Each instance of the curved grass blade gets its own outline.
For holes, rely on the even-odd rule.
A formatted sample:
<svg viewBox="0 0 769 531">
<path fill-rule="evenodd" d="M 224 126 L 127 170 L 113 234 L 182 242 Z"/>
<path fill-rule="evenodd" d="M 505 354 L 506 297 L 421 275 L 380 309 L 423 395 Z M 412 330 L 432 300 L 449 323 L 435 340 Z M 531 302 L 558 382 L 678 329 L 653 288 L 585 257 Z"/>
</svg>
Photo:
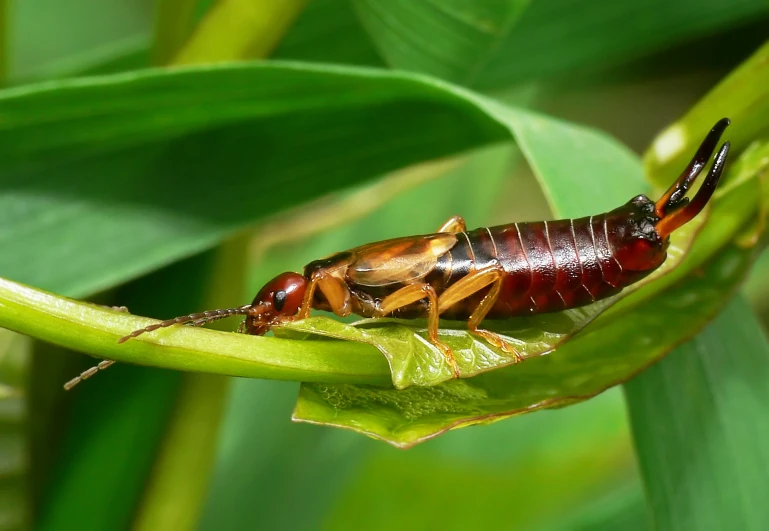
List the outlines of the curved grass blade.
<svg viewBox="0 0 769 531">
<path fill-rule="evenodd" d="M 151 335 L 145 340 L 117 344 L 119 338 L 154 321 L 83 302 L 59 297 L 0 278 L 0 326 L 51 342 L 55 344 L 97 356 L 131 363 L 182 370 L 251 377 L 294 380 L 351 381 L 386 385 L 389 381 L 386 363 L 374 349 L 362 348 L 354 343 L 304 342 L 289 342 L 269 337 L 258 337 L 187 327 L 180 327 Z"/>
<path fill-rule="evenodd" d="M 463 0 L 415 2 L 408 0 L 365 0 L 355 3 L 360 20 L 386 60 L 394 68 L 425 73 L 462 84 L 468 84 L 497 48 L 529 4 L 529 0 Z"/>
<path fill-rule="evenodd" d="M 765 466 L 769 461 L 769 418 L 766 413 L 769 406 L 769 341 L 748 305 L 740 298 L 736 298 L 719 317 L 694 339 L 681 346 L 659 363 L 624 386 L 640 466 L 654 527 L 661 531 L 684 529 L 735 529 L 760 530 L 769 527 L 769 514 L 765 507 L 765 494 L 769 489 L 769 480 Z"/>
<path fill-rule="evenodd" d="M 5 250 L 0 257 L 0 276 L 77 297 L 108 288 L 160 266 L 208 248 L 255 221 L 318 196 L 358 184 L 395 169 L 488 144 L 517 139 L 556 210 L 562 215 L 587 214 L 624 201 L 644 188 L 635 156 L 615 141 L 593 131 L 507 107 L 445 83 L 415 75 L 365 69 L 282 63 L 161 70 L 63 81 L 0 91 L 0 242 Z M 210 177 L 228 167 L 228 186 L 220 186 Z M 256 145 L 259 157 L 250 155 Z"/>
</svg>

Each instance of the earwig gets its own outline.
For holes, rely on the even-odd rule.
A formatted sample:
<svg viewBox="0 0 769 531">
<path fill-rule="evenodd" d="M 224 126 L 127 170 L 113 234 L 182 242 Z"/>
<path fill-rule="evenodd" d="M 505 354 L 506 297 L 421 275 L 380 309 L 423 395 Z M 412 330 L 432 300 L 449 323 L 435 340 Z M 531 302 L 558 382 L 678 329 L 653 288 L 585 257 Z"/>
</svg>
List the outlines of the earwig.
<svg viewBox="0 0 769 531">
<path fill-rule="evenodd" d="M 479 328 L 484 319 L 500 319 L 523 315 L 560 311 L 589 304 L 614 295 L 653 272 L 666 260 L 670 234 L 698 215 L 713 196 L 726 162 L 730 142 L 724 142 L 698 192 L 690 201 L 686 194 L 709 160 L 730 120 L 725 118 L 715 124 L 684 171 L 656 203 L 642 194 L 610 212 L 578 219 L 517 223 L 468 231 L 461 216 L 451 218 L 433 234 L 398 238 L 356 247 L 307 264 L 302 273 L 284 272 L 267 283 L 248 306 L 190 314 L 151 325 L 121 338 L 118 343 L 161 328 L 188 323 L 196 326 L 235 315 L 245 315 L 244 333 L 258 336 L 283 323 L 308 317 L 311 309 L 328 310 L 343 318 L 353 313 L 365 317 L 428 318 L 428 340 L 443 352 L 456 377 L 460 376 L 453 352 L 438 337 L 439 317 L 466 321 L 470 332 L 521 361 L 521 355 L 501 335 Z M 66 384 L 69 388 L 112 362 L 104 362 Z"/>
</svg>

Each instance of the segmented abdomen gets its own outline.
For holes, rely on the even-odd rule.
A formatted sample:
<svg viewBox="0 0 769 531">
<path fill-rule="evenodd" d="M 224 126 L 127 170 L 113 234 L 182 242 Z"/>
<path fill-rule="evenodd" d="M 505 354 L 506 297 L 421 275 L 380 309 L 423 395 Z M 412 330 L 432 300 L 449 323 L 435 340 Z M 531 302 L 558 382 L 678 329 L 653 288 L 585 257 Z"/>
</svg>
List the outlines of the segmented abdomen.
<svg viewBox="0 0 769 531">
<path fill-rule="evenodd" d="M 578 219 L 512 224 L 475 230 L 458 234 L 458 243 L 439 262 L 435 274 L 441 274 L 444 286 L 449 286 L 472 271 L 498 263 L 505 273 L 499 298 L 487 317 L 498 318 L 537 313 L 559 311 L 588 304 L 618 293 L 625 286 L 621 266 L 612 254 L 610 243 L 605 226 L 605 215 Z M 476 295 L 461 301 L 441 316 L 448 319 L 467 319 L 489 289 L 485 289 Z"/>
</svg>

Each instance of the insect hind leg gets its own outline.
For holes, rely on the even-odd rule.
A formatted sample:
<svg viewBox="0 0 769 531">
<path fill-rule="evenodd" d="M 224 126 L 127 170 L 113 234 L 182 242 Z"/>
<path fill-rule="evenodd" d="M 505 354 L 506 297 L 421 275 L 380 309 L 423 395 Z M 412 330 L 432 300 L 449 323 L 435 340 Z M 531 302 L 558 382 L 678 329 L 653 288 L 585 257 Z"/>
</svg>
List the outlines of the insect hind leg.
<svg viewBox="0 0 769 531">
<path fill-rule="evenodd" d="M 456 359 L 450 347 L 441 341 L 438 336 L 439 322 L 439 313 L 438 298 L 435 289 L 429 284 L 421 282 L 405 286 L 384 298 L 381 303 L 379 310 L 382 316 L 387 315 L 399 309 L 424 299 L 428 299 L 428 340 L 443 353 L 456 378 L 461 377 Z"/>
<path fill-rule="evenodd" d="M 501 265 L 495 264 L 470 273 L 458 281 L 443 293 L 439 301 L 439 307 L 441 312 L 449 308 L 455 304 L 490 286 L 490 290 L 472 312 L 468 321 L 468 328 L 471 333 L 482 338 L 492 345 L 514 356 L 516 364 L 524 359 L 516 348 L 498 334 L 478 327 L 495 304 L 500 294 L 505 273 Z"/>
</svg>

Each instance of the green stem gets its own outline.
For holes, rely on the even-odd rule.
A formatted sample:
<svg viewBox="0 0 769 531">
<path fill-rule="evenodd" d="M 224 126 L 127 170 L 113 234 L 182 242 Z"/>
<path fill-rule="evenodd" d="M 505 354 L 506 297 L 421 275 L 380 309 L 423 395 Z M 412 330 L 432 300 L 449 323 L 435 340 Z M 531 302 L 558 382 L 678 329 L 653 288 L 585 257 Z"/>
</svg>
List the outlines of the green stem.
<svg viewBox="0 0 769 531">
<path fill-rule="evenodd" d="M 295 340 L 249 336 L 182 326 L 160 330 L 118 345 L 118 339 L 136 329 L 144 327 L 156 321 L 57 296 L 0 278 L 0 326 L 71 349 L 118 361 L 178 370 L 283 380 L 391 385 L 390 373 L 384 357 L 372 346 L 350 342 L 318 340 Z"/>
<path fill-rule="evenodd" d="M 156 65 L 165 65 L 171 62 L 183 47 L 189 36 L 194 25 L 195 14 L 198 2 L 194 0 L 158 0 L 156 3 L 155 22 L 152 55 L 152 62 Z"/>
<path fill-rule="evenodd" d="M 196 529 L 207 491 L 213 462 L 217 454 L 219 426 L 229 394 L 229 378 L 204 374 L 186 374 L 182 382 L 173 417 L 165 436 L 141 505 L 132 529 L 138 531 L 163 529 L 186 530 Z"/>
<path fill-rule="evenodd" d="M 200 64 L 251 58 L 262 58 L 268 56 L 303 9 L 307 0 L 256 1 L 252 0 L 220 0 L 212 8 L 196 29 L 189 41 L 176 58 L 173 64 Z"/>
<path fill-rule="evenodd" d="M 133 527 L 135 531 L 162 529 L 192 530 L 197 528 L 200 512 L 204 504 L 212 468 L 217 452 L 219 426 L 229 394 L 230 379 L 208 374 L 186 374 L 183 380 L 176 407 Z M 300 11 L 305 1 L 255 2 L 240 6 L 237 2 L 223 2 L 213 8 L 202 21 L 190 43 L 182 47 L 188 36 L 196 4 L 195 0 L 161 0 L 158 7 L 154 52 L 155 64 L 180 64 L 246 58 L 249 52 L 266 55 Z M 223 243 L 215 252 L 215 263 L 207 283 L 204 303 L 205 307 L 220 307 L 233 300 L 241 300 L 245 290 L 250 234 L 240 234 Z M 239 30 L 254 37 L 245 44 L 236 41 L 230 46 L 217 46 Z M 258 14 L 257 19 L 272 31 L 259 27 L 248 27 L 254 22 L 242 14 Z M 228 14 L 242 25 L 222 19 L 221 14 L 232 7 L 236 9 Z M 220 55 L 209 55 L 209 50 L 216 50 Z M 182 55 L 172 60 L 181 49 Z"/>
</svg>

